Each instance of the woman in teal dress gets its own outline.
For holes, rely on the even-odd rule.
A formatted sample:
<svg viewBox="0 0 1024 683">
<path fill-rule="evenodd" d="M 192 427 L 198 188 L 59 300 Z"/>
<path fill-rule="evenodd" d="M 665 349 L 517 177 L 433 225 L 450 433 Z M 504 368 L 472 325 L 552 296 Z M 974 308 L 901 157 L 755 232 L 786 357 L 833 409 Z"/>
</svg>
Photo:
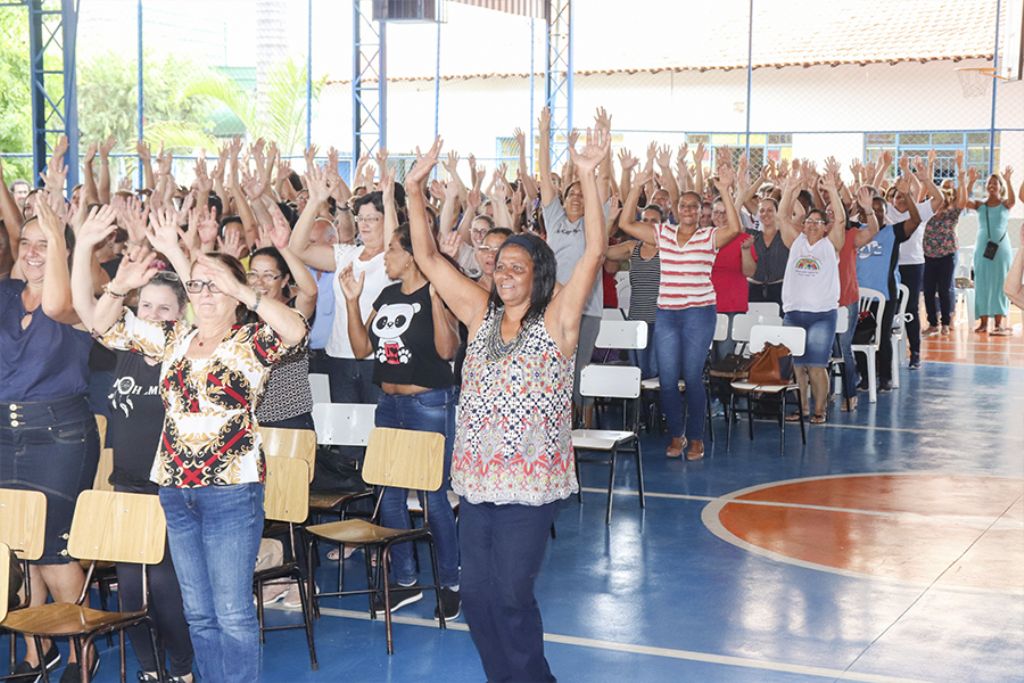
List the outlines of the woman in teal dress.
<svg viewBox="0 0 1024 683">
<path fill-rule="evenodd" d="M 974 201 L 970 199 L 977 173 L 974 168 L 969 169 L 966 186 L 961 182 L 960 187 L 966 188 L 961 197 L 961 207 L 977 210 L 979 219 L 979 226 L 973 264 L 975 275 L 975 317 L 980 320 L 975 332 L 980 333 L 988 332 L 988 318 L 994 317 L 994 328 L 990 334 L 1004 336 L 1010 334 L 1011 329 L 1003 324 L 1009 310 L 1009 301 L 1003 289 L 1003 284 L 1012 262 L 1012 248 L 1007 233 L 1008 214 L 1015 202 L 1011 181 L 1012 168 L 1007 167 L 1002 176 L 993 173 L 986 182 L 986 200 Z M 993 254 L 989 247 L 990 243 L 996 245 Z"/>
</svg>

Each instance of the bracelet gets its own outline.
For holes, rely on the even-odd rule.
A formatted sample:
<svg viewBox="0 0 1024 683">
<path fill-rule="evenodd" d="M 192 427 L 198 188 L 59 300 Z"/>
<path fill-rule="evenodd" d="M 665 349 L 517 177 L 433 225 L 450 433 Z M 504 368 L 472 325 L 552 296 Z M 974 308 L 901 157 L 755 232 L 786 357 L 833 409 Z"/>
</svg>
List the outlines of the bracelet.
<svg viewBox="0 0 1024 683">
<path fill-rule="evenodd" d="M 111 283 L 104 284 L 103 290 L 104 294 L 111 296 L 113 298 L 123 299 L 127 297 L 127 293 L 121 293 L 114 291 L 111 287 Z"/>
<path fill-rule="evenodd" d="M 337 205 L 336 207 L 336 211 L 345 212 L 349 212 L 351 208 L 346 205 Z"/>
<path fill-rule="evenodd" d="M 248 309 L 253 312 L 256 312 L 262 298 L 262 294 L 259 291 L 255 292 L 256 298 L 252 305 L 247 305 Z"/>
</svg>

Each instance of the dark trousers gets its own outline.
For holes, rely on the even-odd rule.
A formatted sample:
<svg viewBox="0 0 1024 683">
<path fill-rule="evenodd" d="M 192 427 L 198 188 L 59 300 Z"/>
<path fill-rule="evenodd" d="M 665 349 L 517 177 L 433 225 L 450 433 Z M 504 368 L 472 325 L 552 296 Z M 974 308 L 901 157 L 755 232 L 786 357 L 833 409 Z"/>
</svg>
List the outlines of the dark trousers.
<svg viewBox="0 0 1024 683">
<path fill-rule="evenodd" d="M 173 676 L 185 676 L 192 673 L 193 651 L 187 623 L 185 619 L 181 593 L 170 551 L 168 547 L 161 562 L 148 568 L 148 580 L 150 613 L 159 641 L 165 649 L 170 662 L 169 673 Z M 142 565 L 119 562 L 116 566 L 120 609 L 127 611 L 142 609 Z M 127 630 L 135 654 L 143 671 L 152 672 L 157 670 L 157 661 L 145 626 L 137 626 Z M 114 490 L 126 492 L 156 494 L 150 487 L 140 487 L 116 485 Z"/>
<path fill-rule="evenodd" d="M 906 310 L 907 318 L 905 326 L 908 344 L 912 354 L 920 354 L 920 298 L 923 282 L 924 264 L 899 265 L 901 283 L 908 287 L 909 293 Z"/>
<path fill-rule="evenodd" d="M 550 528 L 556 516 L 560 501 L 536 507 L 524 505 L 471 504 L 463 498 L 460 508 L 459 531 L 462 563 L 461 596 L 465 617 L 489 683 L 509 683 L 555 681 L 544 656 L 543 629 L 540 611 L 534 595 L 534 587 L 543 559 Z"/>
<path fill-rule="evenodd" d="M 933 327 L 939 324 L 949 326 L 952 318 L 953 284 L 953 276 L 955 268 L 955 254 L 950 254 L 935 258 L 926 258 L 923 280 L 924 301 L 929 325 Z"/>
</svg>

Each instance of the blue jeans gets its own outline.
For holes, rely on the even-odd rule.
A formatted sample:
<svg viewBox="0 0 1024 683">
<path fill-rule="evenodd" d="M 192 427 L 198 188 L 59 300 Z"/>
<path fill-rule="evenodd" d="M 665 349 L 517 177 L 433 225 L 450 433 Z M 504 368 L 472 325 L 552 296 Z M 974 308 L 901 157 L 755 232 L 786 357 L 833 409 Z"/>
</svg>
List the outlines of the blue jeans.
<svg viewBox="0 0 1024 683">
<path fill-rule="evenodd" d="M 798 327 L 806 330 L 806 336 L 804 353 L 798 356 L 794 353 L 794 365 L 798 366 L 823 368 L 827 367 L 835 339 L 837 320 L 837 310 L 823 312 L 789 311 L 784 314 L 783 325 L 789 327 Z"/>
<path fill-rule="evenodd" d="M 637 349 L 633 351 L 635 365 L 641 369 L 641 379 L 648 379 L 658 376 L 658 367 L 655 336 L 655 324 L 648 323 L 648 342 L 646 348 L 641 349 Z"/>
<path fill-rule="evenodd" d="M 460 534 L 463 560 L 462 605 L 471 634 L 489 683 L 554 681 L 544 654 L 543 628 L 540 611 L 533 588 L 543 560 L 548 537 L 561 502 L 557 501 L 536 507 L 518 504 L 498 505 L 490 503 L 472 504 L 463 498 L 460 507 Z"/>
<path fill-rule="evenodd" d="M 716 306 L 710 305 L 676 310 L 658 308 L 656 316 L 656 346 L 662 411 L 666 417 L 670 437 L 675 438 L 685 435 L 688 440 L 704 440 L 706 395 L 703 379 L 704 370 L 714 333 L 716 322 Z M 678 388 L 680 376 L 685 381 L 686 411 L 685 432 L 682 414 L 682 401 Z"/>
<path fill-rule="evenodd" d="M 250 683 L 260 680 L 260 645 L 258 625 L 252 597 L 252 581 L 264 519 L 263 484 L 250 484 L 181 489 L 161 486 L 159 496 L 167 521 L 168 539 L 181 591 L 200 680 L 229 683 Z"/>
<path fill-rule="evenodd" d="M 456 388 L 451 387 L 443 389 L 434 389 L 412 395 L 380 394 L 375 417 L 375 426 L 441 433 L 445 436 L 444 471 L 441 486 L 438 491 L 426 493 L 430 516 L 430 526 L 437 550 L 439 579 L 441 586 L 453 587 L 459 585 L 459 561 L 458 542 L 454 514 L 447 498 L 455 427 Z M 409 529 L 411 524 L 407 507 L 407 490 L 388 487 L 383 492 L 380 507 L 382 525 L 390 528 Z M 391 569 L 393 582 L 409 585 L 417 580 L 411 542 L 394 545 L 391 551 Z"/>
<path fill-rule="evenodd" d="M 848 320 L 848 327 L 846 332 L 838 336 L 838 342 L 843 361 L 843 397 L 849 399 L 857 396 L 857 386 L 859 382 L 859 375 L 852 349 L 852 342 L 859 316 L 859 302 L 854 302 L 837 310 L 837 315 L 846 315 Z"/>
</svg>

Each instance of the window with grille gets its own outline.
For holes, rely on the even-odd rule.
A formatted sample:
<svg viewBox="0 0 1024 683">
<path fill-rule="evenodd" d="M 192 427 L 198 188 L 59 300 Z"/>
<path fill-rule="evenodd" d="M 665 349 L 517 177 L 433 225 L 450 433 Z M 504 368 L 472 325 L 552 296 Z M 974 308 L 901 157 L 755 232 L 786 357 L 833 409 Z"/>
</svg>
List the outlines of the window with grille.
<svg viewBox="0 0 1024 683">
<path fill-rule="evenodd" d="M 895 178 L 899 158 L 904 154 L 925 160 L 930 149 L 936 149 L 936 162 L 933 170 L 935 182 L 956 178 L 955 156 L 958 151 L 963 152 L 965 169 L 972 167 L 978 171 L 979 177 L 985 177 L 988 171 L 989 149 L 989 132 L 943 131 L 937 132 L 866 133 L 864 137 L 864 162 L 877 162 L 883 151 L 889 150 L 895 160 L 889 170 L 889 179 Z M 994 140 L 994 166 L 998 169 L 1000 136 L 997 131 Z"/>
</svg>

